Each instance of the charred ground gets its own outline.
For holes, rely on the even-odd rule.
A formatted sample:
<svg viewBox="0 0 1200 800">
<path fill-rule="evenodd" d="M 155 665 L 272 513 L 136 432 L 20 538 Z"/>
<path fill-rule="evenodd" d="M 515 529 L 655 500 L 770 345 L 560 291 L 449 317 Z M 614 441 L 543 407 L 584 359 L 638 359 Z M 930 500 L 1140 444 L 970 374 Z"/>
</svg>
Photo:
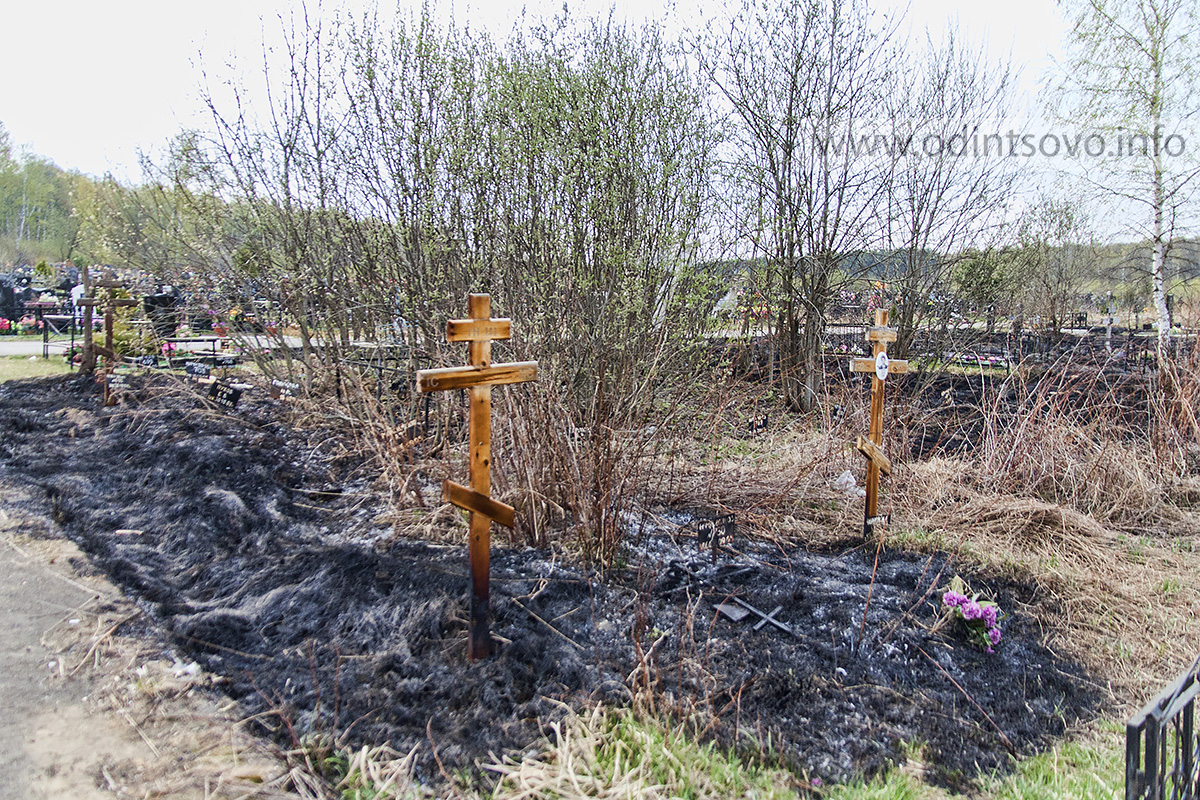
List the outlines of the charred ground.
<svg viewBox="0 0 1200 800">
<path fill-rule="evenodd" d="M 13 382 L 0 386 L 0 475 L 41 489 L 63 531 L 146 610 L 155 634 L 203 665 L 263 728 L 286 742 L 324 732 L 350 743 L 390 743 L 400 751 L 421 747 L 420 776 L 435 783 L 440 770 L 470 769 L 481 759 L 531 746 L 545 722 L 592 700 L 648 703 L 663 711 L 692 713 L 725 743 L 763 750 L 826 780 L 875 771 L 919 749 L 937 781 L 955 784 L 1007 763 L 1011 754 L 1032 752 L 1097 710 L 1100 699 L 1082 668 L 1043 647 L 1038 615 L 1050 600 L 1029 584 L 967 576 L 1007 611 L 1004 646 L 991 656 L 934 627 L 939 612 L 933 592 L 954 573 L 945 556 L 880 552 L 848 544 L 819 552 L 738 538 L 715 562 L 679 531 L 680 510 L 655 508 L 621 566 L 602 575 L 551 550 L 495 550 L 492 563 L 494 632 L 503 643 L 496 658 L 471 665 L 465 659 L 466 562 L 464 549 L 402 539 L 380 517 L 388 508 L 363 479 L 351 485 L 346 467 L 322 459 L 321 434 L 293 429 L 278 402 L 248 393 L 236 411 L 217 412 L 190 390 L 164 377 L 134 378 L 124 405 L 102 410 L 95 384 L 74 379 Z M 735 593 L 793 628 L 797 635 L 719 617 L 713 606 Z"/>
</svg>

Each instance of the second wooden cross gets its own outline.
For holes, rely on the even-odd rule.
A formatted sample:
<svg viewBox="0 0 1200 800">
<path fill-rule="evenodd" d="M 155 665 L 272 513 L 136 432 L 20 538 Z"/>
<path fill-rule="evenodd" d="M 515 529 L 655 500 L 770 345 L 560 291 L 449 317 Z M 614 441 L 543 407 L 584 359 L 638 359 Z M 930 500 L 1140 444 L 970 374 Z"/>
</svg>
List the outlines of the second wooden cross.
<svg viewBox="0 0 1200 800">
<path fill-rule="evenodd" d="M 897 330 L 887 327 L 888 310 L 880 309 L 875 312 L 875 327 L 868 329 L 865 339 L 873 344 L 873 358 L 855 358 L 852 363 L 852 372 L 873 373 L 870 409 L 870 425 L 868 438 L 858 436 L 855 447 L 867 458 L 866 504 L 863 530 L 865 538 L 870 538 L 878 521 L 878 498 L 881 473 L 885 475 L 890 474 L 891 463 L 881 449 L 883 428 L 884 396 L 884 383 L 889 374 L 905 374 L 909 368 L 906 360 L 889 360 L 886 351 L 887 344 L 897 340 Z"/>
</svg>

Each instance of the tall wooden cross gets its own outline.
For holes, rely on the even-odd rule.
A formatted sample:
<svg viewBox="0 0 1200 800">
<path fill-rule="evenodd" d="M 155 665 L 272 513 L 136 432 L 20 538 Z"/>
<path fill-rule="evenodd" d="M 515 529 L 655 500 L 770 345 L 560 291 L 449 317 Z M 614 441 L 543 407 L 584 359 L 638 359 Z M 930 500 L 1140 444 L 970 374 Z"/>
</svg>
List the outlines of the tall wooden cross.
<svg viewBox="0 0 1200 800">
<path fill-rule="evenodd" d="M 490 296 L 486 294 L 470 294 L 468 300 L 468 312 L 471 318 L 447 321 L 447 341 L 467 342 L 469 366 L 417 371 L 417 391 L 426 392 L 467 388 L 469 397 L 469 488 L 446 479 L 443 488 L 445 500 L 469 512 L 469 557 L 472 589 L 468 656 L 472 660 L 489 657 L 492 645 L 488 620 L 490 541 L 490 520 L 509 527 L 514 526 L 514 508 L 490 497 L 491 430 L 490 426 L 491 386 L 533 381 L 537 379 L 537 362 L 493 364 L 491 358 L 491 341 L 511 337 L 511 320 L 490 318 Z"/>
<path fill-rule="evenodd" d="M 897 330 L 887 327 L 888 310 L 878 309 L 875 314 L 875 326 L 867 330 L 866 340 L 873 344 L 873 358 L 855 358 L 852 363 L 852 372 L 873 373 L 870 409 L 870 428 L 868 438 L 858 436 L 855 447 L 867 458 L 866 502 L 863 533 L 865 538 L 872 537 L 878 518 L 878 498 L 881 473 L 885 475 L 890 474 L 891 463 L 881 448 L 882 443 L 884 400 L 884 382 L 890 374 L 905 374 L 908 370 L 908 362 L 903 360 L 889 360 L 886 351 L 887 344 L 897 340 Z"/>
</svg>

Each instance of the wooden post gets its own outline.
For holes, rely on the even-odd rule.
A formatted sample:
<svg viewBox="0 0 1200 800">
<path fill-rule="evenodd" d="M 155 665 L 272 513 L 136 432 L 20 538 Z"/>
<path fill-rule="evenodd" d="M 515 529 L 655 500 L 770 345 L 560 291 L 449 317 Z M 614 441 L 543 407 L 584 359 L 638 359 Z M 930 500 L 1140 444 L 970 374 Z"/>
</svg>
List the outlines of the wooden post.
<svg viewBox="0 0 1200 800">
<path fill-rule="evenodd" d="M 91 304 L 80 303 L 84 308 L 82 317 L 83 327 L 83 347 L 81 356 L 80 375 L 91 375 L 95 370 L 96 356 L 93 345 L 93 312 Z M 84 298 L 93 299 L 88 267 L 85 265 L 82 269 L 82 281 L 84 288 Z"/>
<path fill-rule="evenodd" d="M 873 343 L 873 359 L 855 359 L 852 363 L 852 372 L 873 372 L 868 437 L 865 441 L 861 436 L 855 446 L 867 459 L 866 500 L 864 518 L 864 538 L 871 538 L 878 516 L 878 498 L 881 472 L 890 473 L 891 464 L 881 449 L 883 430 L 884 392 L 885 381 L 889 374 L 905 374 L 909 364 L 902 360 L 889 361 L 886 351 L 887 343 L 897 341 L 896 330 L 887 327 L 888 313 L 886 309 L 877 309 L 875 317 L 875 326 L 867 331 L 866 340 Z"/>
<path fill-rule="evenodd" d="M 107 270 L 101 280 L 89 284 L 86 268 L 84 274 L 85 297 L 76 304 L 85 308 L 85 326 L 84 363 L 90 359 L 94 367 L 96 352 L 105 357 L 104 380 L 104 406 L 115 406 L 115 396 L 109 391 L 107 378 L 115 368 L 118 361 L 113 340 L 116 308 L 136 306 L 137 300 L 130 298 L 116 298 L 116 289 L 123 288 L 123 284 L 115 278 L 112 272 Z M 91 315 L 94 308 L 102 305 L 104 309 L 105 343 L 102 347 L 94 344 L 91 334 Z M 107 298 L 100 300 L 88 289 L 107 288 Z"/>
<path fill-rule="evenodd" d="M 484 658 L 492 654 L 488 615 L 490 600 L 490 519 L 482 513 L 470 510 L 468 548 L 472 587 L 470 644 L 472 659 Z M 491 386 L 486 384 L 468 387 L 469 409 L 469 481 L 471 489 L 479 495 L 490 496 L 490 468 L 491 452 L 490 432 Z M 471 366 L 486 369 L 491 366 L 491 341 L 487 339 L 471 340 L 468 345 L 468 362 Z M 468 315 L 476 320 L 490 320 L 490 296 L 473 294 L 468 297 Z"/>
<path fill-rule="evenodd" d="M 493 364 L 491 358 L 491 342 L 496 339 L 509 339 L 511 334 L 511 320 L 490 318 L 490 295 L 470 294 L 468 300 L 469 319 L 447 321 L 447 340 L 468 342 L 468 367 L 422 370 L 417 373 L 417 391 L 422 392 L 467 388 L 469 401 L 469 489 L 447 480 L 443 485 L 444 499 L 470 512 L 468 548 L 471 577 L 470 625 L 468 655 L 472 661 L 490 656 L 492 649 L 489 624 L 490 523 L 492 519 L 511 528 L 514 523 L 515 509 L 490 497 L 490 418 L 492 386 L 537 380 L 537 362 Z"/>
</svg>

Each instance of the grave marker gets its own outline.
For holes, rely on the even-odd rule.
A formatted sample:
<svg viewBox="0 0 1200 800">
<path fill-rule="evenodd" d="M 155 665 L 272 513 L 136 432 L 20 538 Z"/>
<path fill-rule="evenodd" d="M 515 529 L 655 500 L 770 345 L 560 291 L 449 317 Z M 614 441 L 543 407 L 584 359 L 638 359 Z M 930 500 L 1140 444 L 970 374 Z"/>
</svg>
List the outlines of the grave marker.
<svg viewBox="0 0 1200 800">
<path fill-rule="evenodd" d="M 752 435 L 767 430 L 769 421 L 769 415 L 765 413 L 764 414 L 752 416 L 749 423 L 749 430 Z"/>
<path fill-rule="evenodd" d="M 283 397 L 294 397 L 298 395 L 301 388 L 299 383 L 276 379 L 272 379 L 270 383 L 269 396 L 273 399 L 279 399 Z"/>
<path fill-rule="evenodd" d="M 469 400 L 469 488 L 446 480 L 443 487 L 445 500 L 469 511 L 469 556 L 472 586 L 468 656 L 473 660 L 488 657 L 492 647 L 488 619 L 490 540 L 490 521 L 494 520 L 509 527 L 513 525 L 515 513 L 513 508 L 490 497 L 490 415 L 492 386 L 532 381 L 537 379 L 537 362 L 493 364 L 491 360 L 491 344 L 493 340 L 511 338 L 511 320 L 490 318 L 490 296 L 486 294 L 470 294 L 468 300 L 469 319 L 447 321 L 447 341 L 468 343 L 469 366 L 418 371 L 416 377 L 418 393 L 467 388 Z"/>
<path fill-rule="evenodd" d="M 734 514 L 730 513 L 713 518 L 698 519 L 693 524 L 696 535 L 697 542 L 702 545 L 709 544 L 711 547 L 713 560 L 715 563 L 719 554 L 721 539 L 730 540 L 736 531 L 736 518 Z"/>
<path fill-rule="evenodd" d="M 187 377 L 197 381 L 210 378 L 211 376 L 211 366 L 201 361 L 192 360 L 185 363 L 185 374 Z"/>
<path fill-rule="evenodd" d="M 243 389 L 226 383 L 220 380 L 214 380 L 210 387 L 208 394 L 209 398 L 218 405 L 227 408 L 232 409 L 236 408 L 238 402 L 243 392 Z"/>
<path fill-rule="evenodd" d="M 875 325 L 866 332 L 866 340 L 873 343 L 873 358 L 855 358 L 852 362 L 852 372 L 873 373 L 870 410 L 870 430 L 867 438 L 859 436 L 855 446 L 867 459 L 866 501 L 864 519 L 864 538 L 870 538 L 878 521 L 878 499 L 880 474 L 890 474 L 892 464 L 881 449 L 882 442 L 885 381 L 889 375 L 900 375 L 908 372 L 908 362 L 903 360 L 890 360 L 886 352 L 887 344 L 897 340 L 897 330 L 887 327 L 888 310 L 878 309 L 875 315 Z"/>
<path fill-rule="evenodd" d="M 120 394 L 127 392 L 129 388 L 126 375 L 122 374 L 118 374 L 105 371 L 103 375 L 106 405 L 115 405 Z M 112 402 L 108 402 L 110 398 Z"/>
<path fill-rule="evenodd" d="M 105 357 L 105 375 L 111 374 L 118 360 L 113 343 L 115 308 L 137 306 L 137 301 L 132 298 L 118 298 L 115 290 L 124 288 L 122 282 L 117 280 L 111 270 L 106 269 L 100 281 L 89 282 L 86 268 L 83 273 L 86 296 L 76 301 L 76 305 L 89 310 L 85 317 L 84 364 L 94 363 L 95 352 Z M 90 310 L 101 306 L 104 310 L 105 345 L 94 345 L 90 332 L 91 319 Z M 105 389 L 104 406 L 114 406 L 116 402 L 115 396 L 110 395 L 107 388 L 108 383 L 105 379 Z M 107 297 L 99 298 L 96 293 L 96 289 L 107 289 Z"/>
</svg>

